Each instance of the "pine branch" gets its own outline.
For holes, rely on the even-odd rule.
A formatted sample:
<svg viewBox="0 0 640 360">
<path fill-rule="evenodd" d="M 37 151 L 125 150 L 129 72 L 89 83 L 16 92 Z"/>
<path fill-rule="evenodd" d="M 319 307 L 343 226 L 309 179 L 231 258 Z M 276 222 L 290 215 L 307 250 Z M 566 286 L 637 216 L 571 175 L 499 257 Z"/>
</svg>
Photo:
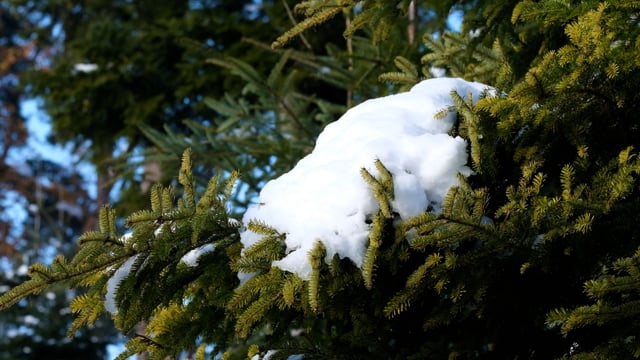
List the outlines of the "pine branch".
<svg viewBox="0 0 640 360">
<path fill-rule="evenodd" d="M 30 295 L 39 293 L 54 284 L 59 283 L 65 283 L 73 286 L 74 282 L 80 281 L 84 277 L 90 276 L 112 266 L 129 257 L 127 254 L 123 256 L 114 257 L 99 263 L 86 264 L 83 266 L 78 266 L 68 270 L 68 268 L 55 270 L 54 266 L 50 267 L 40 263 L 36 263 L 29 268 L 29 273 L 30 279 L 23 283 L 6 292 L 0 296 L 0 310 L 6 309 L 12 306 L 20 300 Z"/>
<path fill-rule="evenodd" d="M 321 10 L 315 12 L 310 16 L 295 25 L 277 38 L 271 45 L 274 48 L 282 47 L 292 39 L 307 30 L 324 22 L 325 22 L 334 17 L 343 11 L 343 6 L 329 6 Z"/>
<path fill-rule="evenodd" d="M 326 249 L 322 242 L 318 241 L 310 252 L 308 256 L 312 269 L 310 277 L 308 281 L 308 301 L 311 308 L 314 312 L 320 312 L 320 307 L 319 298 L 321 270 L 323 266 L 326 255 Z"/>
</svg>

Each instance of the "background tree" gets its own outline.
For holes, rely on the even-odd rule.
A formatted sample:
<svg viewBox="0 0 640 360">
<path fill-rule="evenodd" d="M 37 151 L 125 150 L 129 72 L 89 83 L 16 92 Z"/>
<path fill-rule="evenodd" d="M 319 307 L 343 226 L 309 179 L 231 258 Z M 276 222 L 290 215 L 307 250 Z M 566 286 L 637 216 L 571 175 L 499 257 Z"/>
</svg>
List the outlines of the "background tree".
<svg viewBox="0 0 640 360">
<path fill-rule="evenodd" d="M 125 161 L 111 161 L 117 148 L 126 159 L 140 159 L 139 152 L 150 144 L 139 127 L 148 131 L 164 129 L 181 134 L 195 126 L 214 126 L 221 121 L 219 114 L 209 107 L 205 98 L 218 99 L 227 91 L 232 97 L 240 93 L 243 84 L 216 66 L 204 66 L 205 60 L 211 58 L 236 57 L 254 66 L 259 73 L 265 74 L 278 59 L 277 54 L 260 49 L 246 39 L 256 42 L 269 41 L 290 24 L 286 6 L 279 2 L 275 5 L 268 1 L 256 4 L 250 1 L 179 1 L 158 3 L 148 2 L 39 2 L 13 1 L 23 12 L 48 15 L 47 26 L 36 29 L 30 34 L 45 43 L 58 37 L 62 49 L 53 60 L 51 68 L 46 71 L 35 71 L 25 78 L 35 96 L 43 96 L 46 111 L 52 118 L 56 138 L 61 141 L 73 141 L 99 169 L 99 204 L 106 204 L 116 173 L 123 188 L 134 189 L 122 196 L 135 204 L 140 198 L 137 184 L 144 181 L 144 175 L 133 173 L 134 165 Z M 294 77 L 295 82 L 309 88 L 309 93 L 322 90 L 325 96 L 337 97 L 335 88 L 312 81 L 305 83 Z M 305 38 L 304 46 L 317 46 L 329 38 L 339 36 L 339 32 L 330 31 Z M 176 167 L 181 150 L 174 154 L 172 169 Z M 267 126 L 256 121 L 254 126 Z M 211 176 L 210 170 L 204 177 Z"/>
<path fill-rule="evenodd" d="M 75 250 L 74 240 L 84 231 L 91 227 L 85 215 L 95 211 L 95 205 L 88 193 L 87 183 L 78 169 L 41 158 L 32 146 L 37 141 L 31 137 L 21 110 L 25 95 L 18 82 L 21 75 L 40 61 L 46 59 L 46 48 L 38 48 L 33 42 L 21 36 L 22 32 L 34 26 L 33 20 L 2 3 L 0 7 L 0 120 L 0 249 L 0 286 L 3 292 L 25 280 L 28 264 L 35 261 L 50 262 L 54 253 L 72 254 Z M 115 334 L 111 326 L 101 318 L 92 329 L 83 329 L 74 340 L 66 337 L 66 328 L 74 321 L 67 302 L 79 292 L 54 286 L 42 297 L 25 299 L 9 311 L 0 314 L 0 359 L 36 359 L 44 357 L 55 359 L 103 359 L 105 354 L 105 346 Z"/>
<path fill-rule="evenodd" d="M 634 2 L 491 1 L 460 3 L 465 12 L 462 33 L 432 35 L 428 26 L 423 28 L 425 48 L 413 46 L 408 35 L 413 9 L 424 17 L 444 12 L 427 1 L 326 1 L 303 1 L 295 8 L 304 15 L 274 45 L 299 38 L 301 48 L 274 51 L 278 60 L 269 71 L 238 57 L 210 57 L 209 62 L 224 67 L 244 80 L 241 93 L 202 102 L 216 112 L 211 123 L 195 121 L 183 123 L 192 133 L 186 138 L 176 126 L 167 125 L 164 135 L 148 124 L 141 128 L 152 141 L 170 153 L 190 143 L 198 154 L 216 154 L 202 162 L 219 166 L 221 176 L 205 185 L 195 180 L 203 168 L 192 169 L 190 152 L 186 152 L 179 172 L 180 200 L 174 203 L 172 188 L 153 187 L 150 209 L 130 214 L 127 222 L 134 234 L 122 239 L 112 210 L 103 210 L 99 230 L 81 236 L 82 249 L 70 261 L 59 256 L 51 267 L 32 265 L 31 278 L 0 298 L 5 307 L 53 282 L 89 287 L 86 294 L 75 299 L 71 307 L 79 314 L 73 329 L 90 322 L 104 310 L 104 294 L 116 297 L 115 325 L 126 331 L 147 318 L 152 336 L 133 336 L 123 357 L 145 350 L 158 359 L 192 350 L 196 357 L 264 354 L 276 348 L 275 358 L 304 353 L 305 358 L 375 357 L 386 358 L 490 358 L 637 358 L 635 255 L 638 244 L 633 218 L 637 210 L 637 127 L 632 120 L 637 112 L 638 5 Z M 381 212 L 373 225 L 381 237 L 371 240 L 368 251 L 377 251 L 369 273 L 342 259 L 325 264 L 322 245 L 310 253 L 314 275 L 308 282 L 271 266 L 271 261 L 284 257 L 284 236 L 265 224 L 252 224 L 265 238 L 242 254 L 237 223 L 224 205 L 234 197 L 230 184 L 223 181 L 235 167 L 244 170 L 249 193 L 260 188 L 262 180 L 288 168 L 297 154 L 304 153 L 322 125 L 348 105 L 388 92 L 392 87 L 375 82 L 380 75 L 405 87 L 431 75 L 432 67 L 442 67 L 447 74 L 486 82 L 498 88 L 496 95 L 472 104 L 452 93 L 460 123 L 453 131 L 469 141 L 470 163 L 476 173 L 450 192 L 440 213 L 429 212 L 397 224 Z M 301 37 L 331 19 L 351 36 L 349 41 L 324 39 L 323 48 L 307 47 Z M 303 88 L 306 79 L 317 79 L 341 90 L 341 100 Z M 253 279 L 240 284 L 235 272 L 255 272 Z M 202 255 L 193 267 L 183 259 L 194 250 Z M 386 189 L 393 188 L 384 177 L 370 182 Z M 394 55 L 398 71 L 384 73 Z M 116 273 L 116 269 L 135 269 L 135 275 Z M 123 280 L 114 296 L 114 277 Z M 417 236 L 406 242 L 408 232 Z M 301 337 L 291 334 L 303 328 Z"/>
<path fill-rule="evenodd" d="M 59 38 L 61 48 L 48 71 L 31 72 L 25 81 L 31 85 L 33 95 L 44 97 L 46 111 L 51 115 L 58 140 L 71 140 L 99 167 L 99 204 L 106 204 L 111 186 L 116 179 L 125 199 L 133 204 L 140 202 L 139 184 L 145 182 L 145 175 L 134 171 L 138 161 L 159 162 L 174 170 L 187 141 L 207 147 L 194 153 L 214 154 L 202 158 L 202 166 L 194 171 L 206 182 L 212 172 L 204 166 L 227 171 L 235 169 L 251 176 L 242 179 L 249 199 L 265 181 L 288 169 L 310 149 L 316 136 L 325 125 L 348 107 L 365 99 L 390 92 L 376 80 L 381 69 L 393 70 L 392 60 L 397 54 L 416 59 L 417 40 L 408 41 L 408 29 L 429 31 L 444 30 L 449 5 L 427 3 L 414 9 L 413 21 L 408 14 L 401 16 L 397 27 L 393 29 L 396 41 L 385 41 L 383 46 L 373 45 L 366 32 L 345 39 L 342 34 L 352 16 L 333 19 L 323 31 L 311 32 L 294 37 L 286 51 L 269 49 L 269 44 L 286 29 L 302 20 L 294 11 L 294 1 L 166 2 L 160 5 L 147 2 L 30 2 L 13 0 L 17 7 L 28 13 L 47 15 L 49 20 L 29 35 L 46 42 Z M 112 162 L 116 147 L 121 157 Z"/>
</svg>

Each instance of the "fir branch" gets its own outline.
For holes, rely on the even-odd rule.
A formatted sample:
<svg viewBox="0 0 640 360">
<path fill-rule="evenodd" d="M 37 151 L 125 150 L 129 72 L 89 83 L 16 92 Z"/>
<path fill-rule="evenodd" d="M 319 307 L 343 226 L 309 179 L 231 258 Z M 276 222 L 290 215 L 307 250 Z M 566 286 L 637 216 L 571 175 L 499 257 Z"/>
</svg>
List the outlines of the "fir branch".
<svg viewBox="0 0 640 360">
<path fill-rule="evenodd" d="M 53 283 L 53 281 L 49 280 L 48 277 L 44 279 L 39 275 L 37 280 L 33 278 L 19 285 L 4 293 L 0 297 L 0 310 L 4 310 L 10 307 L 16 303 L 20 300 L 30 295 L 40 293 L 44 289 Z M 34 274 L 35 276 L 35 270 L 33 270 Z"/>
<path fill-rule="evenodd" d="M 282 4 L 286 11 L 288 17 L 292 24 L 295 26 L 297 25 L 297 21 L 296 21 L 288 4 L 286 0 L 282 0 Z M 304 34 L 300 33 L 299 35 L 301 40 L 307 49 L 309 50 L 313 49 L 311 45 L 304 35 Z"/>
<path fill-rule="evenodd" d="M 283 46 L 295 37 L 300 35 L 303 32 L 314 26 L 316 26 L 334 17 L 343 11 L 343 6 L 329 6 L 312 14 L 311 16 L 306 18 L 277 38 L 272 44 L 272 48 L 278 48 Z"/>
<path fill-rule="evenodd" d="M 256 294 L 259 296 L 255 300 L 248 302 L 243 302 L 247 305 L 242 307 L 241 312 L 235 319 L 235 334 L 241 338 L 247 338 L 253 329 L 255 324 L 261 321 L 267 311 L 281 303 L 282 299 L 282 293 L 281 291 L 284 280 L 283 272 L 273 266 L 268 273 L 255 276 L 255 281 L 249 280 L 238 289 L 236 290 L 236 294 Z M 235 300 L 228 304 L 233 308 L 240 310 L 238 299 L 234 293 Z"/>
<path fill-rule="evenodd" d="M 92 291 L 91 293 L 76 296 L 71 303 L 70 306 L 71 311 L 77 315 L 67 332 L 67 337 L 72 337 L 81 327 L 94 324 L 97 320 L 99 316 L 104 310 L 104 301 L 98 292 Z"/>
<path fill-rule="evenodd" d="M 233 312 L 238 312 L 249 304 L 260 294 L 261 288 L 259 285 L 264 281 L 262 273 L 249 278 L 243 285 L 237 288 L 234 292 L 232 297 L 227 304 L 228 309 Z"/>
<path fill-rule="evenodd" d="M 427 271 L 431 268 L 437 265 L 442 261 L 442 257 L 440 253 L 433 253 L 426 257 L 425 262 L 410 274 L 406 281 L 406 288 L 417 288 L 423 280 L 426 275 Z"/>
<path fill-rule="evenodd" d="M 317 241 L 314 247 L 308 255 L 309 262 L 311 265 L 312 269 L 310 277 L 307 283 L 308 289 L 308 299 L 310 307 L 314 312 L 318 312 L 320 309 L 319 299 L 320 283 L 320 276 L 326 254 L 326 249 L 324 245 L 321 241 Z"/>
<path fill-rule="evenodd" d="M 146 223 L 152 221 L 156 221 L 161 217 L 158 212 L 151 210 L 139 210 L 134 212 L 127 218 L 126 223 L 126 227 L 131 227 L 137 223 Z M 158 189 L 157 191 L 152 190 L 152 193 L 157 193 Z M 156 203 L 159 208 L 159 199 Z M 154 198 L 152 195 L 152 199 Z"/>
<path fill-rule="evenodd" d="M 380 212 L 374 216 L 372 229 L 369 238 L 369 244 L 365 252 L 362 267 L 362 275 L 366 289 L 371 289 L 373 285 L 373 279 L 376 263 L 376 259 L 378 255 L 378 250 L 381 245 L 382 239 L 382 233 L 385 222 L 384 216 L 381 216 L 382 212 Z"/>
<path fill-rule="evenodd" d="M 184 193 L 185 204 L 187 208 L 193 209 L 196 204 L 194 190 L 194 181 L 193 177 L 192 170 L 191 156 L 192 152 L 191 148 L 187 148 L 183 153 L 180 170 L 179 171 L 178 181 L 182 185 Z M 171 203 L 170 199 L 168 203 Z"/>
<path fill-rule="evenodd" d="M 141 334 L 135 334 L 130 340 L 125 343 L 125 351 L 118 355 L 114 360 L 126 360 L 135 355 L 149 352 L 153 353 L 154 349 L 159 348 L 150 338 Z"/>
<path fill-rule="evenodd" d="M 403 85 L 398 89 L 402 90 L 406 90 L 416 84 L 419 81 L 415 78 L 402 72 L 386 72 L 378 76 L 378 80 L 381 82 L 389 82 L 394 84 Z"/>
<path fill-rule="evenodd" d="M 282 288 L 282 296 L 285 304 L 290 307 L 294 305 L 297 297 L 301 294 L 304 287 L 303 281 L 297 276 L 293 274 L 287 274 Z"/>
<path fill-rule="evenodd" d="M 384 314 L 386 318 L 392 318 L 406 311 L 410 306 L 417 292 L 417 288 L 411 287 L 409 288 L 405 288 L 395 295 L 392 299 L 388 301 L 384 308 Z"/>
<path fill-rule="evenodd" d="M 82 266 L 73 267 L 73 269 L 62 268 L 58 268 L 59 271 L 54 271 L 53 266 L 49 267 L 40 263 L 33 264 L 29 269 L 30 279 L 6 292 L 0 296 L 0 310 L 4 310 L 13 305 L 20 300 L 30 295 L 39 293 L 50 286 L 57 283 L 67 283 L 81 280 L 83 278 L 105 270 L 110 267 L 131 256 L 125 255 L 110 258 L 98 263 L 86 263 Z"/>
<path fill-rule="evenodd" d="M 107 234 L 111 238 L 115 238 L 116 231 L 115 218 L 115 209 L 105 206 L 99 211 L 99 231 L 103 234 Z"/>
<path fill-rule="evenodd" d="M 262 239 L 245 250 L 242 257 L 234 264 L 234 269 L 238 271 L 247 273 L 268 271 L 270 268 L 273 261 L 281 259 L 285 254 L 286 246 L 284 243 L 284 236 L 280 235 L 275 236 L 265 236 Z"/>
<path fill-rule="evenodd" d="M 122 246 L 122 242 L 118 238 L 114 238 L 109 235 L 111 234 L 106 234 L 102 232 L 98 231 L 87 231 L 81 235 L 78 239 L 78 245 L 82 247 L 92 242 L 96 242 L 105 244 L 109 244 L 117 246 Z"/>
<path fill-rule="evenodd" d="M 360 173 L 363 178 L 371 188 L 375 199 L 379 202 L 380 210 L 384 217 L 388 218 L 392 218 L 393 216 L 391 209 L 392 208 L 391 203 L 393 200 L 393 182 L 391 173 L 389 172 L 379 160 L 376 160 L 375 165 L 380 175 L 380 179 L 376 179 L 366 168 L 361 168 Z"/>
</svg>

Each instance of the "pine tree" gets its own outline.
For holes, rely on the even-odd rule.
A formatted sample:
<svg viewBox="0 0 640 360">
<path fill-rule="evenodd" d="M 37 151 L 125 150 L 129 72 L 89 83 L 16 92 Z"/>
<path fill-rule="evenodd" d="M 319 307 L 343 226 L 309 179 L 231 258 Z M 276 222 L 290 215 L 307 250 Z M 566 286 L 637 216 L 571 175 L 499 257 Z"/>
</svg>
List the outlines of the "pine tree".
<svg viewBox="0 0 640 360">
<path fill-rule="evenodd" d="M 31 265 L 30 279 L 0 297 L 1 307 L 9 307 L 28 294 L 41 292 L 53 282 L 88 289 L 71 304 L 78 317 L 71 331 L 94 321 L 108 298 L 116 327 L 127 332 L 140 320 L 149 320 L 149 333 L 133 335 L 120 359 L 147 350 L 153 359 L 178 358 L 186 351 L 198 358 L 258 356 L 320 358 L 631 358 L 640 356 L 637 340 L 637 226 L 638 132 L 632 118 L 637 114 L 639 5 L 632 1 L 544 1 L 465 3 L 465 20 L 461 34 L 424 35 L 425 51 L 420 59 L 412 59 L 409 51 L 394 59 L 399 70 L 382 74 L 383 79 L 399 81 L 401 87 L 430 76 L 431 66 L 443 67 L 448 74 L 492 84 L 498 91 L 474 103 L 463 98 L 464 94 L 451 94 L 457 115 L 459 124 L 451 131 L 469 141 L 469 165 L 475 172 L 449 191 L 439 212 L 428 212 L 397 222 L 390 210 L 394 197 L 392 177 L 383 162 L 376 163 L 376 173 L 361 171 L 380 207 L 371 220 L 371 229 L 362 267 L 336 256 L 326 263 L 327 248 L 318 241 L 308 257 L 312 270 L 308 280 L 271 265 L 285 256 L 285 235 L 266 223 L 250 222 L 244 225 L 263 239 L 243 250 L 236 222 L 226 204 L 233 199 L 236 175 L 227 168 L 204 187 L 196 181 L 190 151 L 185 151 L 178 178 L 180 189 L 153 187 L 150 209 L 131 213 L 126 223 L 134 232 L 123 237 L 112 209 L 102 209 L 99 229 L 80 237 L 81 250 L 70 259 L 58 256 L 51 266 Z M 240 76 L 246 82 L 245 97 L 209 101 L 209 106 L 228 119 L 213 130 L 191 125 L 198 153 L 213 148 L 226 126 L 252 132 L 250 118 L 261 120 L 277 119 L 276 130 L 317 129 L 341 108 L 327 102 L 304 97 L 285 66 L 290 60 L 319 70 L 339 53 L 327 51 L 327 57 L 311 56 L 296 50 L 275 50 L 281 59 L 266 77 L 246 62 L 231 58 L 210 60 Z M 388 40 L 406 36 L 405 16 L 414 2 L 303 1 L 296 7 L 306 16 L 276 43 L 277 47 L 311 27 L 341 16 L 351 19 L 345 33 L 360 40 L 367 59 Z M 259 159 L 260 149 L 271 148 L 277 138 L 263 126 L 248 137 L 239 136 L 230 143 L 241 149 L 244 140 L 266 136 L 265 146 L 248 147 L 246 161 Z M 367 65 L 354 55 L 341 64 L 349 80 Z M 375 91 L 386 92 L 385 86 L 365 90 L 345 85 L 352 100 Z M 146 129 L 148 136 L 168 148 L 176 138 Z M 319 113 L 320 124 L 303 114 L 311 107 Z M 362 77 L 367 85 L 386 69 L 380 69 L 378 74 Z M 340 77 L 325 76 L 325 81 L 337 83 Z M 240 282 L 237 273 L 253 274 Z"/>
</svg>

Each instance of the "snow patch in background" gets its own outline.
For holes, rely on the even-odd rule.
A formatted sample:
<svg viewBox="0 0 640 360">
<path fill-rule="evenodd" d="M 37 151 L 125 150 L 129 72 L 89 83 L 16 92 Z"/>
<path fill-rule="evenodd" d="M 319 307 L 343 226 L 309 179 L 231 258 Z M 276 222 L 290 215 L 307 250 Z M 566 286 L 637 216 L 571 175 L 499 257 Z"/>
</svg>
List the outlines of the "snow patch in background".
<svg viewBox="0 0 640 360">
<path fill-rule="evenodd" d="M 252 357 L 251 360 L 270 360 L 277 352 L 277 350 L 269 350 L 263 355 L 257 354 Z M 304 358 L 303 355 L 291 355 L 287 357 L 287 360 L 301 360 Z"/>
<path fill-rule="evenodd" d="M 73 66 L 74 71 L 84 73 L 90 73 L 94 72 L 98 69 L 98 65 L 93 63 L 78 63 Z"/>
<path fill-rule="evenodd" d="M 455 78 L 437 78 L 424 81 L 416 85 L 408 92 L 369 100 L 349 110 L 337 121 L 328 125 L 318 137 L 314 151 L 304 158 L 289 172 L 267 183 L 260 194 L 258 204 L 251 206 L 244 215 L 242 223 L 247 224 L 251 220 L 258 220 L 286 234 L 287 256 L 272 264 L 308 280 L 311 272 L 308 254 L 319 239 L 326 246 L 328 261 L 336 254 L 351 259 L 356 265 L 361 266 L 368 241 L 370 227 L 367 220 L 378 211 L 379 206 L 366 182 L 361 178 L 360 169 L 364 167 L 374 176 L 379 176 L 373 162 L 378 158 L 393 175 L 395 195 L 393 209 L 401 219 L 407 219 L 429 209 L 437 212 L 449 188 L 458 183 L 457 173 L 468 176 L 472 173 L 467 166 L 467 144 L 464 139 L 448 135 L 457 117 L 452 111 L 443 119 L 434 119 L 435 114 L 453 105 L 451 94 L 454 90 L 466 98 L 470 92 L 476 102 L 482 93 L 490 88 L 486 85 Z M 246 249 L 259 241 L 262 236 L 247 230 L 241 233 L 241 241 Z"/>
</svg>

